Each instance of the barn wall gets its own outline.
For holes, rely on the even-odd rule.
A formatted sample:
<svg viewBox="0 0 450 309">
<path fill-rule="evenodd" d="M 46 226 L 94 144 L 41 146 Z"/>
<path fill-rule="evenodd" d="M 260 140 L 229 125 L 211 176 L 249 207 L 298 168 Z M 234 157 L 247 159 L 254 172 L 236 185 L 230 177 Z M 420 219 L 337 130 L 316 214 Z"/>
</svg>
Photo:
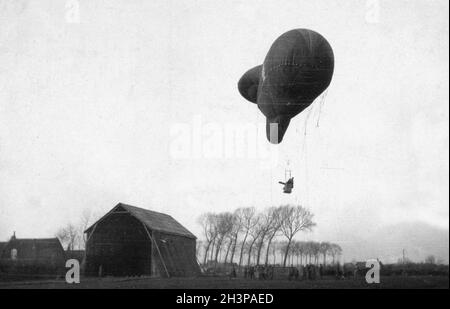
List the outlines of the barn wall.
<svg viewBox="0 0 450 309">
<path fill-rule="evenodd" d="M 166 276 L 164 267 L 161 261 L 161 256 L 164 261 L 167 269 L 171 277 L 182 276 L 189 276 L 198 275 L 200 271 L 196 258 L 196 240 L 192 238 L 165 233 L 153 231 L 153 236 L 158 246 L 160 254 L 155 250 L 153 250 L 153 267 L 155 275 Z"/>
<path fill-rule="evenodd" d="M 124 276 L 147 275 L 151 275 L 151 243 L 145 230 L 141 222 L 136 219 L 129 214 L 121 212 L 122 213 L 113 213 L 98 223 L 94 230 L 91 231 L 86 249 L 85 274 L 93 276 L 102 275 Z"/>
</svg>

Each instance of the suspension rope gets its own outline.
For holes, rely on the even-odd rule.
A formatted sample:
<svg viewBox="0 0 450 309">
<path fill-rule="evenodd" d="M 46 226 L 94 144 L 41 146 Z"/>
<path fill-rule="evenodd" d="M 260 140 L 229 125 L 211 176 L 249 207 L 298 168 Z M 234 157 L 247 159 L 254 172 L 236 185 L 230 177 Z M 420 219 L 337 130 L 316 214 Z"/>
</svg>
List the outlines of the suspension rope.
<svg viewBox="0 0 450 309">
<path fill-rule="evenodd" d="M 319 125 L 321 114 L 322 108 L 325 103 L 326 96 L 327 96 L 328 91 L 327 89 L 321 97 L 319 105 L 319 114 L 317 120 L 316 127 L 319 127 Z"/>
<path fill-rule="evenodd" d="M 309 181 L 308 168 L 307 147 L 307 132 L 308 122 L 313 110 L 313 105 L 311 105 L 305 118 L 304 123 L 303 141 L 302 150 L 301 149 L 303 159 L 305 163 L 304 165 L 305 167 L 305 190 L 306 202 L 309 206 Z"/>
</svg>

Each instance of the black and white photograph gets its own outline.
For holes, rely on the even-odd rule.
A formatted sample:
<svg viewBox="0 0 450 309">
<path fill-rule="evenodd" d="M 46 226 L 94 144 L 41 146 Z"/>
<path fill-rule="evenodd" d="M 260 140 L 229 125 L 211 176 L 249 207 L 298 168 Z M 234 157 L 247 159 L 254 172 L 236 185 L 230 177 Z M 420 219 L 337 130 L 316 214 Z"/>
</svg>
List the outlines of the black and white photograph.
<svg viewBox="0 0 450 309">
<path fill-rule="evenodd" d="M 0 289 L 115 289 L 176 290 L 166 304 L 275 304 L 282 299 L 275 291 L 287 289 L 290 296 L 312 289 L 449 289 L 449 2 L 445 0 L 13 0 L 0 0 Z"/>
</svg>

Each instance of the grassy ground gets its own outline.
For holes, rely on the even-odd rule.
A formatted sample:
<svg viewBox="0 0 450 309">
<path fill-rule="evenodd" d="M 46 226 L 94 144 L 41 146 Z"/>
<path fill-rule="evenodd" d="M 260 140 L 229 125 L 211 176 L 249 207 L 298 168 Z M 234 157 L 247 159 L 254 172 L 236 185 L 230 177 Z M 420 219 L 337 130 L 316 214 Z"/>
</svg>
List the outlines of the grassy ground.
<svg viewBox="0 0 450 309">
<path fill-rule="evenodd" d="M 382 277 L 379 284 L 367 284 L 363 278 L 355 280 L 354 279 L 338 280 L 331 278 L 324 278 L 320 280 L 308 281 L 270 280 L 265 281 L 261 280 L 251 280 L 240 278 L 231 279 L 226 277 L 173 278 L 168 279 L 160 278 L 105 278 L 101 279 L 93 278 L 82 278 L 81 283 L 69 285 L 62 281 L 49 281 L 7 282 L 0 282 L 0 289 L 5 288 L 34 288 L 47 289 L 56 288 L 60 289 L 67 288 L 83 288 L 88 289 L 111 288 L 166 289 L 172 289 L 177 288 L 186 289 L 231 289 L 235 288 L 274 289 L 330 289 L 337 288 L 345 289 L 378 288 L 449 288 L 449 278 L 444 276 L 412 276 L 408 277 Z"/>
</svg>

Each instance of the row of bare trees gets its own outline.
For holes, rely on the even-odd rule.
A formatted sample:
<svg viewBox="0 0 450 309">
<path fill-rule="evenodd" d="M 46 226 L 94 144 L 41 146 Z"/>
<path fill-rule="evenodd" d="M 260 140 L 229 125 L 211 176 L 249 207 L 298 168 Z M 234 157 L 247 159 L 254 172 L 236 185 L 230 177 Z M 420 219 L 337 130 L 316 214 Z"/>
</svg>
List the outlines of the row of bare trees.
<svg viewBox="0 0 450 309">
<path fill-rule="evenodd" d="M 288 260 L 290 265 L 321 264 L 326 266 L 328 260 L 331 264 L 335 264 L 337 260 L 342 254 L 342 248 L 337 244 L 326 242 L 304 241 L 293 241 L 291 245 L 291 250 L 289 251 Z M 287 245 L 286 241 L 282 241 L 277 243 L 274 250 L 278 249 L 280 252 L 284 252 Z M 276 254 L 276 251 L 272 253 Z"/>
<path fill-rule="evenodd" d="M 286 266 L 289 257 L 300 247 L 309 254 L 312 250 L 306 251 L 294 238 L 299 232 L 312 230 L 316 224 L 313 221 L 313 214 L 307 209 L 301 206 L 285 205 L 277 207 L 270 207 L 259 213 L 254 207 L 238 208 L 234 212 L 206 213 L 199 217 L 198 222 L 202 227 L 204 240 L 200 242 L 198 247 L 201 251 L 200 258 L 205 265 L 208 261 L 213 261 L 216 266 L 220 259 L 225 263 L 236 263 L 240 265 L 250 265 L 253 259 L 254 264 L 259 265 L 263 263 L 267 265 L 272 251 L 276 249 L 275 240 L 281 237 L 285 239 L 282 248 L 283 252 L 281 265 Z M 327 248 L 326 256 L 331 250 L 331 244 L 323 243 Z M 313 248 L 312 243 L 308 242 L 309 247 Z M 224 258 L 219 258 L 221 254 Z"/>
</svg>

